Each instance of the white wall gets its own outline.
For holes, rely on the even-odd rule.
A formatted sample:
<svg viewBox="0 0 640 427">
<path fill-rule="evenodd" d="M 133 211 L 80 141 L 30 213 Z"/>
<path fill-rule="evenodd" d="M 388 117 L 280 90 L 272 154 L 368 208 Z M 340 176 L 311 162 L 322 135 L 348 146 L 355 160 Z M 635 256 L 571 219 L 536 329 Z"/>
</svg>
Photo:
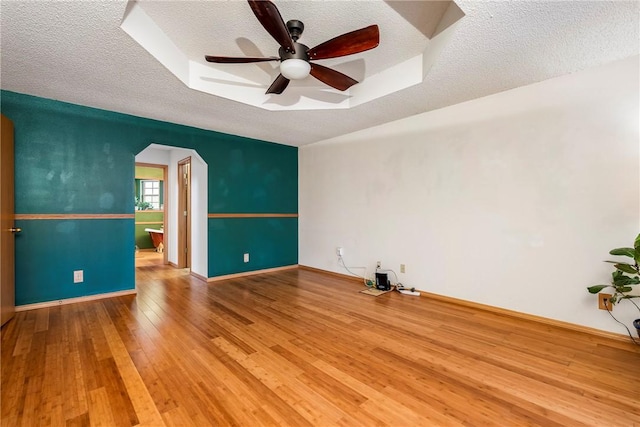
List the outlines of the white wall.
<svg viewBox="0 0 640 427">
<path fill-rule="evenodd" d="M 168 165 L 165 201 L 167 220 L 166 240 L 165 245 L 169 262 L 177 264 L 177 259 L 178 202 L 177 197 L 178 191 L 177 162 L 187 157 L 191 157 L 191 181 L 192 187 L 191 228 L 191 272 L 208 278 L 208 225 L 207 221 L 208 179 L 208 164 L 193 150 L 152 144 L 136 156 L 136 162 L 139 162 Z"/>
<path fill-rule="evenodd" d="M 614 64 L 538 83 L 300 148 L 299 184 L 300 264 L 343 273 L 335 255 L 335 247 L 344 246 L 347 265 L 367 267 L 370 276 L 377 260 L 397 273 L 402 284 L 430 292 L 611 331 L 625 333 L 605 312 L 597 310 L 596 298 L 584 289 L 589 285 L 608 282 L 611 266 L 602 262 L 611 248 L 631 245 L 640 228 L 639 127 L 639 84 L 638 56 Z M 640 316 L 629 307 L 619 307 L 613 312 L 630 326 L 632 319 Z M 406 263 L 406 275 L 399 272 L 399 264 Z"/>
</svg>

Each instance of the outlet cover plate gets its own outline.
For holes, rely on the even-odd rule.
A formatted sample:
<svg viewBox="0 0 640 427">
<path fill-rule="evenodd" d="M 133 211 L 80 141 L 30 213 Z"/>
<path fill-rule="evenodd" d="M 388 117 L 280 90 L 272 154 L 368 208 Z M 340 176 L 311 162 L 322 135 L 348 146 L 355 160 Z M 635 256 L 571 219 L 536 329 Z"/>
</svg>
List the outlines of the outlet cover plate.
<svg viewBox="0 0 640 427">
<path fill-rule="evenodd" d="M 610 302 L 610 298 L 613 296 L 610 294 L 602 293 L 598 293 L 598 308 L 602 310 L 606 310 L 611 311 L 613 307 L 611 303 Z M 607 300 L 607 304 L 605 306 L 604 300 L 606 299 Z"/>
<path fill-rule="evenodd" d="M 83 270 L 78 270 L 74 271 L 74 283 L 82 283 L 83 281 Z"/>
</svg>

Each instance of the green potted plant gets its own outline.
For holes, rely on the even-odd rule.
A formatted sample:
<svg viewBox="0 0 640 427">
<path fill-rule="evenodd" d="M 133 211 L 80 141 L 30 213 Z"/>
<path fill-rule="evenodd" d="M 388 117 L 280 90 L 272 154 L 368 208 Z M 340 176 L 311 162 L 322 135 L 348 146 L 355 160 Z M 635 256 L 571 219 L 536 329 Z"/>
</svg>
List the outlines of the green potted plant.
<svg viewBox="0 0 640 427">
<path fill-rule="evenodd" d="M 612 274 L 612 280 L 610 284 L 598 285 L 591 286 L 587 288 L 590 293 L 597 294 L 606 289 L 610 290 L 612 296 L 604 303 L 612 305 L 606 308 L 612 316 L 610 309 L 616 304 L 626 300 L 633 304 L 637 308 L 640 314 L 640 307 L 632 300 L 635 298 L 640 298 L 640 294 L 633 292 L 640 283 L 640 233 L 635 239 L 633 248 L 627 247 L 613 249 L 609 252 L 611 255 L 620 256 L 631 258 L 631 262 L 609 261 L 605 261 L 614 264 L 615 270 Z M 640 338 L 640 318 L 633 320 L 633 325 L 636 329 L 638 335 Z M 619 322 L 614 316 L 614 320 Z"/>
<path fill-rule="evenodd" d="M 135 197 L 135 201 L 134 203 L 137 211 L 138 210 L 148 210 L 153 208 L 151 207 L 153 207 L 151 203 L 140 200 L 138 197 Z"/>
</svg>

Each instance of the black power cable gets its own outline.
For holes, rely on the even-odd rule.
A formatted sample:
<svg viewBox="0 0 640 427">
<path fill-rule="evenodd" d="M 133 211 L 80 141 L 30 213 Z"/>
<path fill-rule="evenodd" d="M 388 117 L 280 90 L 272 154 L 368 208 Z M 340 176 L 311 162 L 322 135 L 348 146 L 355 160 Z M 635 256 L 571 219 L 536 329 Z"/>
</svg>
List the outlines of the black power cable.
<svg viewBox="0 0 640 427">
<path fill-rule="evenodd" d="M 609 314 L 615 321 L 623 326 L 626 330 L 633 343 L 639 346 L 640 346 L 640 342 L 636 341 L 629 329 L 625 324 L 621 322 L 612 314 L 608 304 L 608 299 L 604 298 L 603 299 L 604 305 L 606 309 Z M 634 302 L 633 304 L 637 307 L 638 307 Z"/>
</svg>

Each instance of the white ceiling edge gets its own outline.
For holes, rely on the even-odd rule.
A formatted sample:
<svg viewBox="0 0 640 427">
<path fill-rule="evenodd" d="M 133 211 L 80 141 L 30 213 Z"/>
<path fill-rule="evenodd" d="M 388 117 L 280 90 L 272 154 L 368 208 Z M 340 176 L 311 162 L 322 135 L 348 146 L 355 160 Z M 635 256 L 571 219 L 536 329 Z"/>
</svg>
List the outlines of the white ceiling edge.
<svg viewBox="0 0 640 427">
<path fill-rule="evenodd" d="M 628 83 L 627 89 L 636 95 L 628 98 L 619 105 L 615 92 L 608 91 L 608 99 L 617 104 L 615 108 L 619 110 L 617 121 L 621 128 L 629 127 L 630 131 L 640 134 L 638 110 L 640 102 L 638 88 L 640 88 L 640 54 L 635 55 L 573 73 L 563 75 L 455 104 L 409 116 L 312 143 L 299 148 L 304 149 L 328 145 L 358 142 L 369 142 L 376 139 L 398 140 L 398 135 L 416 133 L 428 128 L 434 131 L 448 127 L 452 128 L 461 124 L 461 117 L 468 122 L 483 123 L 495 117 L 505 117 L 543 111 L 538 107 L 531 107 L 536 103 L 543 105 L 574 105 L 575 99 L 564 97 L 545 97 L 539 95 L 541 88 L 555 89 L 559 94 L 567 91 L 586 92 L 600 85 L 589 84 L 589 82 L 614 78 Z M 519 98 L 519 102 L 504 103 L 506 99 Z M 637 156 L 637 149 L 630 155 Z M 478 108 L 479 103 L 484 108 Z"/>
<path fill-rule="evenodd" d="M 428 47 L 423 53 L 423 81 L 441 53 L 453 38 L 457 28 L 460 24 L 465 14 L 455 2 L 451 1 L 445 12 L 441 18 L 438 26 L 434 34 L 431 38 Z"/>
<path fill-rule="evenodd" d="M 367 77 L 364 81 L 352 87 L 349 92 L 353 95 L 350 106 L 357 106 L 418 84 L 423 81 L 423 58 L 424 54 L 409 59 L 372 76 Z"/>
<path fill-rule="evenodd" d="M 455 26 L 464 15 L 455 3 L 451 2 L 437 27 L 442 30 L 431 40 L 423 53 L 386 69 L 372 76 L 344 91 L 339 91 L 319 82 L 317 85 L 289 86 L 284 94 L 276 95 L 265 94 L 265 89 L 270 83 L 256 67 L 235 68 L 236 74 L 224 72 L 218 64 L 203 64 L 188 58 L 141 7 L 136 0 L 129 0 L 120 27 L 135 41 L 146 50 L 183 83 L 189 88 L 270 111 L 332 110 L 339 109 L 349 109 L 422 83 L 428 72 L 445 45 L 452 37 Z"/>
<path fill-rule="evenodd" d="M 150 53 L 163 65 L 176 76 L 179 80 L 188 86 L 189 78 L 188 58 L 182 52 L 164 32 L 154 22 L 135 1 L 129 1 L 125 10 L 125 15 L 121 23 L 121 27 L 125 32 Z"/>
</svg>

